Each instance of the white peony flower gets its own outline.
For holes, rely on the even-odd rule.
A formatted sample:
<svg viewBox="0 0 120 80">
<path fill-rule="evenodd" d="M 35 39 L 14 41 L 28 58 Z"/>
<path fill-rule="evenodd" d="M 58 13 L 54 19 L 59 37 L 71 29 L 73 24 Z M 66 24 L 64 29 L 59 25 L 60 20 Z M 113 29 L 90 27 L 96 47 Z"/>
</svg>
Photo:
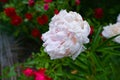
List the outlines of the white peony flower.
<svg viewBox="0 0 120 80">
<path fill-rule="evenodd" d="M 116 24 L 111 25 L 113 24 L 111 24 L 107 26 L 104 27 L 103 29 L 104 29 L 102 33 L 103 36 L 107 38 L 113 37 L 114 36 L 120 34 L 120 23 L 116 23 Z M 118 43 L 120 43 L 120 36 L 116 36 L 118 37 L 114 38 L 114 41 Z"/>
<path fill-rule="evenodd" d="M 85 50 L 85 48 L 83 44 L 90 42 L 89 41 L 88 36 L 90 33 L 90 28 L 89 24 L 85 21 L 83 21 L 81 16 L 78 13 L 70 11 L 69 13 L 65 10 L 61 10 L 58 14 L 54 16 L 49 24 L 49 31 L 45 33 L 42 35 L 42 39 L 45 43 L 42 45 L 46 48 L 43 50 L 48 53 L 52 60 L 53 59 L 61 58 L 69 56 L 73 58 L 71 59 L 75 59 L 81 52 Z"/>
<path fill-rule="evenodd" d="M 117 22 L 120 22 L 120 13 L 117 18 Z"/>
</svg>

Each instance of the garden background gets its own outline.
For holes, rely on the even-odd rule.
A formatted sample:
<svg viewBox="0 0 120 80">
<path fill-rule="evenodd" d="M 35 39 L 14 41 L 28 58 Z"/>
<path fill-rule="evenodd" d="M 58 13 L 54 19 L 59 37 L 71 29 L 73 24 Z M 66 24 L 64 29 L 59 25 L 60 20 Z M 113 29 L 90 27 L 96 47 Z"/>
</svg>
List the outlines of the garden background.
<svg viewBox="0 0 120 80">
<path fill-rule="evenodd" d="M 101 34 L 104 26 L 117 23 L 117 19 L 119 14 L 120 14 L 120 1 L 118 0 L 90 0 L 92 1 L 86 0 L 0 0 L 0 79 L 3 80 L 120 80 L 120 75 L 119 77 L 120 70 L 119 65 L 120 67 L 120 47 L 119 43 L 114 42 L 113 39 L 119 35 L 111 37 L 112 38 L 107 39 Z M 88 44 L 84 44 L 87 49 L 83 52 L 74 60 L 68 57 L 63 57 L 65 58 L 51 60 L 49 55 L 44 51 L 43 43 L 44 43 L 41 38 L 43 33 L 44 33 L 49 30 L 49 24 L 53 16 L 58 15 L 61 10 L 72 11 L 79 13 L 82 17 L 84 21 L 85 19 L 89 24 L 91 29 L 89 37 L 90 41 Z"/>
</svg>

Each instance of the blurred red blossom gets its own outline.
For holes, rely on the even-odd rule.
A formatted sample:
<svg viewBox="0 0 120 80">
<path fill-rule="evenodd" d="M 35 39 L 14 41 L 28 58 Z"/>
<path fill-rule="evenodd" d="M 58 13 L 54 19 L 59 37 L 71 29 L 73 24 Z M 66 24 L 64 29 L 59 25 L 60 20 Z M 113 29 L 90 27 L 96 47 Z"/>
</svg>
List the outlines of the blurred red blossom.
<svg viewBox="0 0 120 80">
<path fill-rule="evenodd" d="M 99 19 L 103 17 L 103 9 L 101 8 L 97 8 L 94 10 L 94 14 L 95 18 Z"/>
<path fill-rule="evenodd" d="M 44 2 L 49 3 L 53 2 L 51 1 L 53 0 L 44 0 Z"/>
<path fill-rule="evenodd" d="M 40 25 L 43 25 L 47 23 L 48 21 L 48 16 L 44 14 L 44 15 L 37 17 L 37 20 Z"/>
<path fill-rule="evenodd" d="M 26 19 L 31 20 L 32 18 L 32 14 L 30 13 L 26 13 L 25 16 Z"/>
<path fill-rule="evenodd" d="M 59 12 L 58 8 L 57 10 L 56 8 L 54 11 L 54 15 L 55 13 L 57 15 Z"/>
<path fill-rule="evenodd" d="M 30 6 L 34 6 L 35 2 L 34 0 L 28 0 L 28 5 Z"/>
<path fill-rule="evenodd" d="M 8 17 L 13 18 L 11 17 L 16 16 L 16 13 L 15 8 L 11 7 L 6 8 L 4 10 L 4 12 Z"/>
<path fill-rule="evenodd" d="M 90 29 L 90 35 L 92 35 L 94 31 L 94 27 L 92 26 L 90 26 L 91 31 Z"/>
<path fill-rule="evenodd" d="M 40 31 L 36 28 L 34 28 L 31 33 L 31 34 L 34 38 L 39 37 L 41 36 Z"/>
<path fill-rule="evenodd" d="M 75 0 L 75 4 L 77 5 L 80 5 L 80 0 Z"/>
<path fill-rule="evenodd" d="M 21 24 L 22 22 L 22 18 L 20 16 L 16 15 L 17 16 L 13 16 L 11 19 L 11 24 L 15 26 L 17 26 Z"/>
<path fill-rule="evenodd" d="M 33 75 L 34 72 L 33 69 L 29 68 L 25 68 L 27 69 L 23 70 L 23 74 L 28 77 L 34 76 Z"/>
<path fill-rule="evenodd" d="M 9 1 L 7 0 L 0 0 L 0 2 L 1 2 L 5 3 Z"/>
<path fill-rule="evenodd" d="M 33 74 L 35 75 L 34 80 L 52 80 L 52 78 L 48 77 L 45 73 L 46 69 L 45 68 L 41 68 Z"/>
<path fill-rule="evenodd" d="M 46 3 L 44 5 L 44 10 L 48 10 L 49 9 L 49 5 L 50 4 Z"/>
<path fill-rule="evenodd" d="M 23 74 L 28 77 L 32 77 L 33 75 L 34 79 L 35 80 L 52 80 L 52 78 L 48 77 L 45 73 L 46 69 L 45 68 L 41 68 L 38 70 L 34 70 L 30 68 L 25 68 L 27 69 L 23 70 Z"/>
</svg>

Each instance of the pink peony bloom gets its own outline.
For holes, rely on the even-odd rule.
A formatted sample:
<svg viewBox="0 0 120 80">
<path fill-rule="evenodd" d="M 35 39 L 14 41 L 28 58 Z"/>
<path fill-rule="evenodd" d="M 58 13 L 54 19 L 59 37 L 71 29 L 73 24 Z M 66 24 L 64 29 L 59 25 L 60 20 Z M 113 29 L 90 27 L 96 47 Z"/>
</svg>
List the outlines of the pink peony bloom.
<svg viewBox="0 0 120 80">
<path fill-rule="evenodd" d="M 42 34 L 42 40 L 44 41 L 43 46 L 45 47 L 44 51 L 47 52 L 51 59 L 56 59 L 66 57 L 72 57 L 73 60 L 75 60 L 78 55 L 86 49 L 84 45 L 85 44 L 89 42 L 89 40 L 88 36 L 90 32 L 90 27 L 88 23 L 86 22 L 88 21 L 82 20 L 82 19 L 81 15 L 75 12 L 69 11 L 71 12 L 67 12 L 66 10 L 61 10 L 58 15 L 54 15 L 53 19 L 52 17 L 50 24 L 49 22 L 49 31 L 45 32 L 47 33 Z"/>
</svg>

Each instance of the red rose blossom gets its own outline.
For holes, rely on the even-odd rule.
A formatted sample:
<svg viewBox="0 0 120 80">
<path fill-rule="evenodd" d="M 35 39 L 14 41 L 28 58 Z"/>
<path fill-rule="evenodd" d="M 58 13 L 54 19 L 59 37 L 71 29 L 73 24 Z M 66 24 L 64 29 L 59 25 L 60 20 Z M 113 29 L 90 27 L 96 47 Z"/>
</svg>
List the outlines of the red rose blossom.
<svg viewBox="0 0 120 80">
<path fill-rule="evenodd" d="M 11 18 L 11 24 L 17 26 L 21 24 L 22 22 L 22 18 L 19 16 L 17 15 Z"/>
<path fill-rule="evenodd" d="M 59 10 L 55 9 L 54 11 L 54 15 L 55 13 L 57 15 L 59 12 Z"/>
<path fill-rule="evenodd" d="M 34 38 L 39 37 L 40 37 L 40 33 L 38 29 L 36 28 L 34 28 L 31 33 L 31 34 Z"/>
<path fill-rule="evenodd" d="M 51 1 L 53 0 L 44 0 L 44 2 L 49 3 L 53 2 Z"/>
<path fill-rule="evenodd" d="M 31 20 L 32 18 L 32 14 L 30 13 L 26 13 L 25 16 L 26 19 Z"/>
<path fill-rule="evenodd" d="M 28 77 L 34 76 L 33 75 L 33 70 L 30 68 L 25 68 L 27 69 L 23 70 L 23 74 Z"/>
<path fill-rule="evenodd" d="M 101 8 L 97 8 L 94 10 L 94 14 L 95 18 L 98 18 L 99 19 L 103 17 L 103 9 Z"/>
<path fill-rule="evenodd" d="M 34 0 L 28 0 L 28 5 L 30 6 L 34 6 L 35 2 Z"/>
<path fill-rule="evenodd" d="M 7 16 L 11 18 L 17 15 L 16 14 L 15 8 L 11 7 L 7 7 L 9 8 L 5 8 L 4 11 Z"/>
<path fill-rule="evenodd" d="M 80 5 L 80 0 L 75 0 L 76 5 Z"/>
<path fill-rule="evenodd" d="M 43 25 L 47 23 L 48 21 L 48 16 L 46 15 L 41 15 L 43 16 L 39 16 L 37 19 L 38 23 L 41 25 Z"/>
<path fill-rule="evenodd" d="M 49 9 L 49 5 L 50 4 L 46 3 L 44 5 L 44 10 L 48 10 Z"/>
</svg>

